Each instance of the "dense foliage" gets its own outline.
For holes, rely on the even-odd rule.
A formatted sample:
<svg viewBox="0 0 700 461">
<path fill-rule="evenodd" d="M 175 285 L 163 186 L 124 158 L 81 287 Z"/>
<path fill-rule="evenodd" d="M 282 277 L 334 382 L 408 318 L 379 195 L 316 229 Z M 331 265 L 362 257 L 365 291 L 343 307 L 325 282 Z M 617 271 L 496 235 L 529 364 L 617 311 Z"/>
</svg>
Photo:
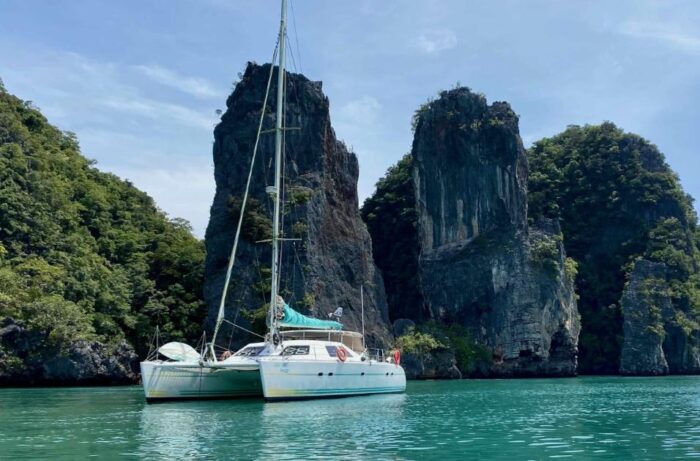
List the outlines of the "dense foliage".
<svg viewBox="0 0 700 461">
<path fill-rule="evenodd" d="M 157 208 L 149 196 L 114 175 L 100 172 L 81 154 L 75 134 L 62 132 L 52 126 L 32 103 L 12 96 L 0 86 L 0 318 L 13 317 L 44 336 L 48 349 L 58 353 L 77 339 L 97 340 L 113 345 L 126 338 L 143 354 L 156 325 L 171 339 L 195 340 L 200 334 L 205 308 L 201 294 L 204 254 L 203 243 L 192 236 L 189 226 L 184 220 L 170 219 Z"/>
<path fill-rule="evenodd" d="M 421 321 L 429 317 L 425 312 L 418 279 L 418 257 L 419 247 L 417 229 L 417 216 L 415 208 L 414 187 L 412 177 L 412 157 L 407 153 L 397 164 L 389 168 L 385 176 L 377 182 L 375 193 L 364 201 L 361 213 L 372 238 L 373 254 L 376 263 L 383 274 L 389 307 L 389 313 L 391 321 L 401 318 L 408 318 L 415 321 Z"/>
<path fill-rule="evenodd" d="M 396 338 L 395 346 L 403 353 L 414 355 L 423 365 L 428 356 L 436 352 L 449 350 L 453 353 L 458 369 L 466 374 L 478 374 L 480 367 L 488 367 L 491 361 L 492 355 L 488 349 L 476 343 L 467 329 L 457 324 L 447 325 L 437 323 L 433 320 L 429 320 L 410 328 L 400 336 Z"/>
<path fill-rule="evenodd" d="M 567 254 L 578 262 L 577 288 L 582 325 L 579 347 L 579 368 L 581 372 L 616 373 L 618 369 L 622 335 L 619 301 L 632 260 L 639 257 L 666 263 L 669 268 L 669 282 L 675 293 L 676 307 L 689 313 L 697 306 L 697 219 L 692 206 L 692 200 L 681 188 L 678 178 L 665 162 L 664 157 L 655 146 L 638 136 L 624 132 L 610 122 L 597 126 L 572 126 L 559 135 L 539 141 L 529 150 L 529 217 L 533 222 L 542 217 L 560 219 Z"/>
</svg>

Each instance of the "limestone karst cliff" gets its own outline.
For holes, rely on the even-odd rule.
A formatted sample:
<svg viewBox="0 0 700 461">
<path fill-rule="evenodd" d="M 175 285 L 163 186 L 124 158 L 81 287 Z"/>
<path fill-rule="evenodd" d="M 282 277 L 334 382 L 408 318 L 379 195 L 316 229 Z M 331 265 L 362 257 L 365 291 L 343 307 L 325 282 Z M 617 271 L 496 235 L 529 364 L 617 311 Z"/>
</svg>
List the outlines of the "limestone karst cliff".
<svg viewBox="0 0 700 461">
<path fill-rule="evenodd" d="M 700 242 L 696 215 L 691 197 L 684 191 L 678 177 L 666 162 L 664 154 L 651 142 L 635 134 L 626 132 L 608 121 L 599 125 L 571 126 L 558 135 L 537 141 L 528 153 L 531 175 L 529 183 L 529 215 L 531 219 L 548 218 L 560 221 L 568 254 L 579 263 L 579 271 L 576 283 L 583 326 L 579 344 L 579 371 L 583 373 L 612 374 L 621 372 L 628 374 L 688 373 L 698 373 L 698 356 L 700 348 Z M 664 366 L 661 354 L 666 359 L 668 367 Z"/>
<path fill-rule="evenodd" d="M 457 323 L 467 328 L 477 344 L 488 350 L 493 360 L 485 373 L 492 376 L 535 375 L 572 375 L 576 373 L 577 341 L 580 326 L 571 276 L 566 270 L 565 256 L 558 226 L 546 222 L 538 228 L 529 229 L 527 223 L 527 161 L 518 130 L 518 118 L 507 103 L 497 102 L 488 106 L 484 97 L 461 88 L 446 92 L 419 112 L 412 152 L 420 247 L 419 274 L 424 299 L 434 319 L 446 324 Z"/>
<path fill-rule="evenodd" d="M 410 305 L 390 305 L 392 319 L 402 325 L 408 320 L 415 322 L 417 331 L 428 332 L 440 340 L 431 354 L 407 362 L 421 364 L 416 370 L 408 370 L 409 375 L 428 377 L 455 377 L 455 361 L 465 376 L 563 376 L 576 374 L 579 321 L 573 283 L 575 264 L 566 258 L 557 222 L 543 220 L 530 229 L 527 218 L 527 161 L 518 130 L 518 119 L 507 103 L 487 104 L 485 98 L 462 87 L 441 93 L 440 98 L 422 106 L 416 114 L 413 150 L 379 182 L 377 193 L 365 202 L 363 214 L 372 233 L 378 265 L 396 285 L 386 289 L 390 293 L 418 292 Z M 400 223 L 406 234 L 390 239 L 381 229 L 383 221 Z M 395 254 L 407 260 L 401 267 L 415 268 L 415 274 L 396 270 Z M 405 315 L 407 320 L 399 319 L 396 313 Z"/>
<path fill-rule="evenodd" d="M 311 81 L 302 75 L 289 73 L 287 77 L 286 134 L 286 151 L 283 171 L 284 181 L 284 237 L 302 239 L 284 244 L 281 286 L 281 293 L 292 307 L 312 316 L 325 317 L 339 305 L 346 310 L 342 321 L 347 328 L 360 330 L 360 287 L 364 286 L 365 321 L 369 344 L 384 345 L 389 343 L 388 314 L 382 278 L 373 261 L 369 234 L 359 215 L 357 191 L 359 168 L 356 156 L 337 140 L 330 121 L 328 100 L 322 91 L 321 83 Z M 211 329 L 220 299 L 226 264 L 232 244 L 270 66 L 250 63 L 227 103 L 227 109 L 215 131 L 214 157 L 216 189 L 206 236 L 205 298 L 209 307 L 207 325 Z M 269 295 L 270 248 L 268 244 L 255 242 L 269 238 L 271 202 L 264 189 L 273 181 L 271 162 L 274 150 L 274 135 L 263 136 L 255 167 L 250 200 L 244 221 L 244 227 L 227 303 L 227 319 L 254 328 L 262 324 Z M 275 101 L 269 100 L 264 125 L 265 130 L 274 126 Z M 234 343 L 249 339 L 237 332 L 233 336 Z M 271 95 L 277 90 L 273 82 Z M 229 342 L 228 333 L 222 341 Z"/>
<path fill-rule="evenodd" d="M 674 292 L 674 284 L 670 277 L 667 264 L 640 259 L 636 261 L 632 269 L 621 300 L 623 315 L 623 326 L 624 340 L 622 346 L 620 362 L 620 373 L 626 375 L 700 374 L 700 351 L 698 346 L 700 342 L 695 315 L 686 307 L 679 306 L 678 297 Z"/>
</svg>

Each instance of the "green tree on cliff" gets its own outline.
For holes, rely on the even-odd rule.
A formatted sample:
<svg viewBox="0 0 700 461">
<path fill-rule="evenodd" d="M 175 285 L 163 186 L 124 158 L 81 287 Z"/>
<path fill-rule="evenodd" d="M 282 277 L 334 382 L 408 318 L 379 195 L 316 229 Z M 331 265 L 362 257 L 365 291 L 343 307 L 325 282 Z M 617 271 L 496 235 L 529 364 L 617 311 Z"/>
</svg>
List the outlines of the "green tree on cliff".
<svg viewBox="0 0 700 461">
<path fill-rule="evenodd" d="M 418 256 L 419 248 L 417 230 L 417 217 L 414 202 L 414 189 L 412 177 L 412 157 L 407 153 L 397 164 L 389 168 L 385 176 L 377 182 L 375 193 L 364 201 L 361 214 L 372 237 L 373 256 L 383 275 L 390 309 L 389 313 L 392 321 L 399 318 L 407 318 L 417 321 L 427 319 L 419 286 L 418 275 Z"/>
<path fill-rule="evenodd" d="M 534 221 L 541 217 L 560 219 L 567 253 L 578 262 L 577 290 L 580 296 L 579 309 L 582 319 L 582 330 L 579 344 L 581 372 L 617 373 L 622 335 L 619 303 L 630 263 L 637 256 L 668 263 L 672 279 L 685 284 L 697 270 L 696 253 L 697 220 L 690 197 L 682 190 L 677 176 L 666 163 L 663 155 L 656 147 L 637 135 L 626 133 L 610 122 L 597 126 L 572 126 L 559 135 L 536 142 L 528 153 L 530 171 L 528 188 L 529 218 Z"/>
<path fill-rule="evenodd" d="M 204 253 L 203 243 L 192 236 L 189 226 L 183 220 L 171 220 L 157 208 L 150 197 L 116 176 L 96 170 L 92 162 L 81 155 L 75 134 L 58 131 L 31 103 L 16 98 L 0 87 L 0 263 L 0 318 L 11 317 L 22 321 L 30 328 L 44 333 L 57 352 L 76 339 L 98 340 L 111 344 L 126 338 L 142 353 L 147 346 L 147 339 L 157 324 L 170 338 L 194 340 L 200 335 L 204 309 L 201 293 Z"/>
</svg>

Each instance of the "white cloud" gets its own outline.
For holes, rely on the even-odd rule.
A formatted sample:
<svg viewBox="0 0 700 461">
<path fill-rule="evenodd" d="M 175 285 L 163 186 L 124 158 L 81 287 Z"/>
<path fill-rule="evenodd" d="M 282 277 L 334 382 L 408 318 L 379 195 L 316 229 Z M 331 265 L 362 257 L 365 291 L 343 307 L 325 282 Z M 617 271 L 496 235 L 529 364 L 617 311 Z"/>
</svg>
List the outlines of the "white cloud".
<svg viewBox="0 0 700 461">
<path fill-rule="evenodd" d="M 418 36 L 414 43 L 418 50 L 426 54 L 436 54 L 456 46 L 457 40 L 455 33 L 451 29 L 444 28 L 440 29 L 434 29 L 425 31 Z"/>
<path fill-rule="evenodd" d="M 134 168 L 118 168 L 115 172 L 120 176 L 131 181 L 137 187 L 156 199 L 157 206 L 173 217 L 186 217 L 193 227 L 193 233 L 200 238 L 204 237 L 209 218 L 209 210 L 215 191 L 212 165 L 205 163 L 183 163 L 185 162 L 164 167 Z"/>
<path fill-rule="evenodd" d="M 674 25 L 670 24 L 634 21 L 628 21 L 621 24 L 618 30 L 621 34 L 637 38 L 651 39 L 663 42 L 673 47 L 692 52 L 700 52 L 700 36 L 691 34 L 684 31 Z"/>
<path fill-rule="evenodd" d="M 120 65 L 70 52 L 52 53 L 33 50 L 34 59 L 19 60 L 18 64 L 4 72 L 3 77 L 9 89 L 20 97 L 34 100 L 50 121 L 61 129 L 76 131 L 84 156 L 98 160 L 98 168 L 132 181 L 135 186 L 151 195 L 159 207 L 173 217 L 183 217 L 191 221 L 196 236 L 203 237 L 215 186 L 211 162 L 211 143 L 215 114 L 207 108 L 211 103 L 184 95 L 175 99 L 159 99 L 142 86 L 143 79 L 136 79 L 133 67 Z"/>
<path fill-rule="evenodd" d="M 386 144 L 383 138 L 386 129 L 385 121 L 382 117 L 384 109 L 379 101 L 372 96 L 364 95 L 340 106 L 338 110 L 333 112 L 333 125 L 339 138 L 347 142 L 348 146 L 358 157 L 360 168 L 360 176 L 358 182 L 358 193 L 360 204 L 373 191 L 376 180 L 386 169 L 392 161 L 382 154 L 386 152 Z"/>
<path fill-rule="evenodd" d="M 110 97 L 99 101 L 99 103 L 109 108 L 128 113 L 157 120 L 169 119 L 188 126 L 193 126 L 212 131 L 215 121 L 214 115 L 208 116 L 201 113 L 179 105 L 168 103 L 164 103 L 143 98 L 137 99 L 129 99 L 121 97 Z"/>
<path fill-rule="evenodd" d="M 138 65 L 133 68 L 157 83 L 189 94 L 201 98 L 215 98 L 220 97 L 224 92 L 214 87 L 211 83 L 204 79 L 181 75 L 169 69 L 156 65 Z"/>
<path fill-rule="evenodd" d="M 203 105 L 188 101 L 187 106 L 170 102 L 164 102 L 148 97 L 145 89 L 139 87 L 139 82 L 130 77 L 129 67 L 119 66 L 110 62 L 89 59 L 76 53 L 69 52 L 52 55 L 36 61 L 41 64 L 28 66 L 17 72 L 8 71 L 8 80 L 20 83 L 20 95 L 29 94 L 44 109 L 55 108 L 56 110 L 46 114 L 54 118 L 51 122 L 61 124 L 65 118 L 74 122 L 79 119 L 82 125 L 86 125 L 123 123 L 123 114 L 154 120 L 162 127 L 174 123 L 181 127 L 188 127 L 197 130 L 211 132 L 216 120 L 214 111 L 204 111 L 191 108 Z M 24 91 L 24 81 L 32 81 Z M 64 125 L 63 129 L 73 129 Z"/>
<path fill-rule="evenodd" d="M 377 118 L 381 110 L 381 105 L 374 97 L 368 96 L 363 96 L 360 98 L 349 102 L 343 106 L 341 108 L 338 114 L 343 122 L 352 123 L 371 123 Z"/>
</svg>

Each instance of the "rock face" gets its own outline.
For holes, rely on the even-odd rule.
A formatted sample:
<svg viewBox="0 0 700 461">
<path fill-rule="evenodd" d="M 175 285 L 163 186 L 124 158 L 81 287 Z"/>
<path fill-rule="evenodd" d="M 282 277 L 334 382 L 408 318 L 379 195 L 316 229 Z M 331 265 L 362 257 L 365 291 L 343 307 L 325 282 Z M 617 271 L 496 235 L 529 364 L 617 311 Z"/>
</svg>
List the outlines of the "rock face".
<svg viewBox="0 0 700 461">
<path fill-rule="evenodd" d="M 457 366 L 454 352 L 450 350 L 442 349 L 422 355 L 404 354 L 401 359 L 401 364 L 405 371 L 407 379 L 461 379 L 463 375 Z"/>
<path fill-rule="evenodd" d="M 21 323 L 7 317 L 0 325 L 0 386 L 53 385 L 95 385 L 130 384 L 138 382 L 139 358 L 130 345 L 124 341 L 112 349 L 98 342 L 78 341 L 69 345 L 67 351 L 57 354 L 55 350 L 47 345 L 45 336 L 38 332 L 29 330 Z"/>
<path fill-rule="evenodd" d="M 567 376 L 576 374 L 578 336 L 580 328 L 571 274 L 566 269 L 565 256 L 558 226 L 545 221 L 538 229 L 528 229 L 526 192 L 527 161 L 518 130 L 518 119 L 506 102 L 487 105 L 485 98 L 463 87 L 442 94 L 439 99 L 425 106 L 419 111 L 412 153 L 420 246 L 419 273 L 422 293 L 434 320 L 447 324 L 458 324 L 469 329 L 476 343 L 492 353 L 492 361 L 487 371 L 488 376 Z"/>
<path fill-rule="evenodd" d="M 281 284 L 281 293 L 292 307 L 306 314 L 323 318 L 340 306 L 346 310 L 341 322 L 349 329 L 361 329 L 360 288 L 364 284 L 364 302 L 367 339 L 369 345 L 385 345 L 390 338 L 386 300 L 382 279 L 373 262 L 370 237 L 358 212 L 357 182 L 359 170 L 356 156 L 336 139 L 330 120 L 328 100 L 322 92 L 321 83 L 310 81 L 302 75 L 289 73 L 287 77 L 286 134 L 283 197 L 285 204 L 283 222 L 284 238 L 301 238 L 301 242 L 284 242 Z M 220 300 L 226 266 L 232 245 L 270 67 L 250 63 L 241 81 L 227 100 L 227 109 L 215 131 L 214 157 L 216 190 L 206 235 L 205 299 L 209 307 L 207 326 L 211 332 Z M 273 183 L 274 134 L 263 135 L 254 170 L 249 203 L 227 302 L 226 319 L 251 327 L 260 326 L 264 306 L 269 297 L 270 246 L 254 242 L 269 238 L 272 203 L 264 189 Z M 274 75 L 263 128 L 274 128 L 276 78 Z M 235 345 L 249 339 L 236 332 L 232 337 Z M 228 332 L 223 342 L 229 343 Z"/>
<path fill-rule="evenodd" d="M 667 317 L 672 310 L 671 302 L 665 282 L 666 270 L 663 264 L 641 260 L 636 262 L 628 284 L 625 289 L 621 301 L 624 319 L 623 325 L 624 337 L 621 358 L 620 373 L 628 375 L 663 375 L 668 373 L 669 368 L 662 346 L 664 334 L 663 317 Z"/>
<path fill-rule="evenodd" d="M 686 317 L 681 315 L 674 307 L 668 284 L 668 273 L 666 265 L 641 259 L 636 262 L 622 296 L 621 303 L 623 311 L 623 326 L 624 336 L 620 364 L 620 373 L 626 375 L 700 374 L 700 351 L 698 346 L 700 342 L 697 331 L 683 331 L 684 327 L 688 330 L 692 329 Z"/>
</svg>

